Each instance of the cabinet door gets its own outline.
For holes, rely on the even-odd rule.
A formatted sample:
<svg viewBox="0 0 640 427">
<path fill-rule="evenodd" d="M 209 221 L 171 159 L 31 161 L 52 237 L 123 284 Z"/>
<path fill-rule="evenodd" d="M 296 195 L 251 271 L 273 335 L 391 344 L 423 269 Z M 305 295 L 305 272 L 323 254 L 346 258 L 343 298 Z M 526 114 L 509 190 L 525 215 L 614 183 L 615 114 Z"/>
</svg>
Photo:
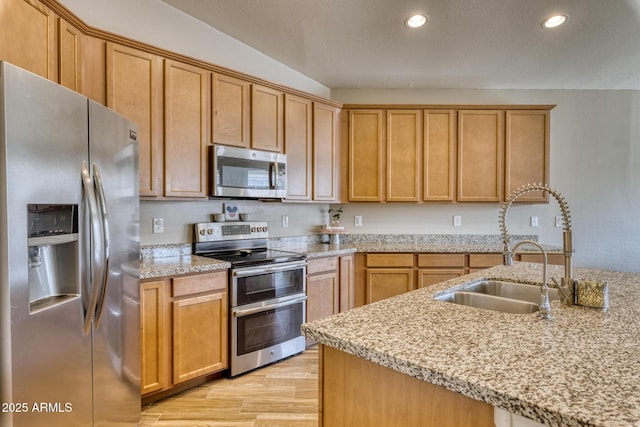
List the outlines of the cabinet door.
<svg viewBox="0 0 640 427">
<path fill-rule="evenodd" d="M 339 272 L 340 294 L 340 312 L 346 311 L 355 307 L 354 292 L 354 255 L 348 255 L 339 257 Z"/>
<path fill-rule="evenodd" d="M 82 92 L 81 87 L 80 75 L 81 63 L 81 57 L 82 35 L 78 29 L 70 25 L 62 19 L 58 19 L 59 48 L 58 53 L 59 70 L 58 83 L 76 92 Z"/>
<path fill-rule="evenodd" d="M 355 110 L 349 112 L 349 201 L 382 201 L 383 162 L 383 112 L 379 110 Z"/>
<path fill-rule="evenodd" d="M 484 110 L 461 110 L 458 114 L 458 188 L 457 201 L 494 202 L 500 202 L 502 195 L 502 151 L 504 130 L 503 125 L 504 111 Z"/>
<path fill-rule="evenodd" d="M 80 69 L 81 93 L 95 101 L 103 105 L 107 105 L 106 93 L 107 81 L 106 74 L 107 70 L 106 59 L 106 42 L 99 38 L 86 35 L 82 35 L 82 39 L 81 58 L 82 62 Z"/>
<path fill-rule="evenodd" d="M 306 99 L 285 94 L 285 113 L 284 152 L 287 156 L 287 199 L 294 200 L 303 200 L 307 201 L 311 199 L 312 183 L 312 102 Z"/>
<path fill-rule="evenodd" d="M 336 108 L 322 104 L 313 103 L 313 169 L 313 200 L 322 201 L 337 201 L 337 186 L 338 182 L 337 155 L 338 146 L 337 141 L 337 135 Z"/>
<path fill-rule="evenodd" d="M 418 201 L 420 194 L 420 156 L 422 141 L 422 112 L 418 110 L 394 110 L 387 111 L 386 132 L 386 145 L 387 149 L 386 168 L 386 201 Z"/>
<path fill-rule="evenodd" d="M 0 14 L 0 58 L 26 70 L 57 82 L 57 61 L 56 18 L 53 12 L 36 0 L 6 0 L 2 2 Z"/>
<path fill-rule="evenodd" d="M 455 200 L 456 129 L 456 112 L 452 110 L 425 110 L 424 115 L 423 162 L 422 186 L 423 190 L 422 198 L 426 201 L 447 201 L 451 202 Z"/>
<path fill-rule="evenodd" d="M 165 281 L 155 281 L 140 284 L 140 322 L 141 326 L 140 335 L 141 361 L 141 393 L 145 394 L 164 389 L 167 385 L 167 346 L 170 341 L 166 327 L 166 316 Z"/>
<path fill-rule="evenodd" d="M 418 287 L 420 288 L 428 286 L 448 280 L 459 277 L 465 274 L 464 268 L 456 269 L 422 269 L 418 270 Z"/>
<path fill-rule="evenodd" d="M 307 278 L 307 291 L 306 314 L 308 322 L 336 314 L 340 311 L 340 301 L 339 278 L 338 273 L 334 271 L 319 275 L 313 276 Z"/>
<path fill-rule="evenodd" d="M 503 264 L 503 255 L 494 253 L 476 253 L 474 254 L 469 254 L 469 272 L 472 272 Z"/>
<path fill-rule="evenodd" d="M 371 303 L 408 292 L 414 289 L 413 279 L 414 275 L 413 269 L 407 268 L 402 269 L 366 269 L 366 302 Z"/>
<path fill-rule="evenodd" d="M 162 196 L 163 158 L 162 88 L 162 65 L 160 57 L 145 52 L 111 43 L 107 43 L 106 49 L 107 65 L 107 106 L 138 124 L 140 196 Z"/>
<path fill-rule="evenodd" d="M 283 93 L 273 89 L 254 84 L 252 85 L 251 100 L 251 147 L 255 149 L 259 149 L 278 152 L 282 152 L 283 144 Z"/>
<path fill-rule="evenodd" d="M 176 384 L 203 375 L 219 371 L 227 368 L 227 292 L 213 294 L 177 300 L 173 302 L 173 383 Z"/>
<path fill-rule="evenodd" d="M 250 83 L 246 81 L 221 74 L 213 73 L 212 78 L 212 143 L 236 146 L 248 148 L 250 143 Z"/>
<path fill-rule="evenodd" d="M 523 110 L 521 111 L 506 111 L 506 120 L 505 163 L 505 200 L 516 189 L 528 183 L 538 183 L 547 184 L 549 175 L 549 110 Z M 547 193 L 536 192 L 524 193 L 516 202 L 547 202 Z"/>
<path fill-rule="evenodd" d="M 205 70 L 175 61 L 165 60 L 164 73 L 164 124 L 165 136 L 164 145 L 165 149 L 164 190 L 165 196 L 203 198 L 207 196 L 206 189 L 206 161 L 208 134 L 208 117 L 209 73 Z"/>
</svg>

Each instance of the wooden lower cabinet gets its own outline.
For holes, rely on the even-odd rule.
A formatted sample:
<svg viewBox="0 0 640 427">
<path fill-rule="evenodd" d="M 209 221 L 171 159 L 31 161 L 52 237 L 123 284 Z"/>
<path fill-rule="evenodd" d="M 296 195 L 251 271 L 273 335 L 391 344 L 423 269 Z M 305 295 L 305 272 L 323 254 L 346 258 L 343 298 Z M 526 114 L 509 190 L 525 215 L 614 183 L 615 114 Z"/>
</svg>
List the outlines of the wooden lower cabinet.
<svg viewBox="0 0 640 427">
<path fill-rule="evenodd" d="M 167 385 L 167 331 L 166 295 L 167 281 L 162 280 L 148 282 L 141 284 L 140 301 L 140 315 L 141 365 L 141 394 L 146 394 L 164 389 Z"/>
<path fill-rule="evenodd" d="M 309 322 L 353 308 L 353 254 L 344 256 L 328 257 L 309 260 L 307 266 L 307 288 L 306 321 Z M 309 340 L 307 344 L 314 343 Z"/>
<path fill-rule="evenodd" d="M 163 397 L 175 391 L 181 391 L 180 386 L 198 378 L 205 378 L 211 374 L 222 371 L 227 368 L 228 324 L 227 310 L 228 304 L 227 271 L 190 275 L 145 282 L 141 283 L 141 391 L 143 399 L 154 400 L 154 396 Z"/>
<path fill-rule="evenodd" d="M 465 275 L 465 267 L 466 255 L 462 253 L 458 254 L 418 254 L 417 258 L 418 274 L 418 287 L 420 288 Z"/>
<path fill-rule="evenodd" d="M 503 257 L 501 253 L 357 253 L 354 257 L 353 307 L 357 307 L 401 294 L 419 288 L 425 287 L 471 273 L 489 268 L 503 263 Z M 534 253 L 520 253 L 513 257 L 515 261 L 537 262 L 542 263 L 542 255 Z M 564 265 L 564 255 L 557 253 L 550 253 L 548 257 L 548 264 Z"/>
<path fill-rule="evenodd" d="M 321 344 L 319 348 L 319 426 L 326 427 L 369 426 L 400 427 L 457 427 L 461 426 L 494 427 L 493 406 L 396 371 Z"/>
<path fill-rule="evenodd" d="M 374 268 L 368 268 L 366 275 L 366 302 L 371 303 L 407 292 L 414 289 L 413 268 L 382 269 Z"/>
<path fill-rule="evenodd" d="M 414 269 L 413 271 L 414 258 L 414 254 L 366 254 L 366 287 L 365 292 L 367 304 L 401 294 L 410 291 L 414 289 Z"/>
</svg>

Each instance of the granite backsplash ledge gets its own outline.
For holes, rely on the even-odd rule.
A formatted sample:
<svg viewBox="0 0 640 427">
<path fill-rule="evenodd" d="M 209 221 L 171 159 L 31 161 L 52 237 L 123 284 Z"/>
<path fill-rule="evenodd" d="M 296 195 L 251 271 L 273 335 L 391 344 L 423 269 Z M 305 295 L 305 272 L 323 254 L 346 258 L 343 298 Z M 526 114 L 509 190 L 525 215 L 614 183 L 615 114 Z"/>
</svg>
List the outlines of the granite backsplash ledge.
<svg viewBox="0 0 640 427">
<path fill-rule="evenodd" d="M 441 245 L 502 245 L 502 239 L 500 235 L 469 234 L 341 234 L 342 245 L 372 244 Z M 192 243 L 177 243 L 162 245 L 141 245 L 140 250 L 140 256 L 142 260 L 167 257 L 186 256 L 192 254 Z M 272 248 L 297 246 L 329 243 L 329 236 L 325 234 L 312 234 L 297 236 L 273 237 L 268 239 L 268 246 Z M 538 241 L 538 235 L 511 235 L 511 242 L 526 240 Z"/>
<path fill-rule="evenodd" d="M 493 235 L 477 234 L 350 234 L 346 233 L 341 235 L 341 244 L 347 245 L 351 244 L 355 245 L 360 244 L 400 244 L 423 245 L 498 245 L 502 244 L 502 237 L 497 234 Z M 299 245 L 329 243 L 329 236 L 326 234 L 319 234 L 315 235 L 279 237 L 269 239 L 269 247 L 287 247 Z M 538 241 L 538 235 L 510 235 L 511 242 L 515 242 L 523 240 L 529 240 Z"/>
</svg>

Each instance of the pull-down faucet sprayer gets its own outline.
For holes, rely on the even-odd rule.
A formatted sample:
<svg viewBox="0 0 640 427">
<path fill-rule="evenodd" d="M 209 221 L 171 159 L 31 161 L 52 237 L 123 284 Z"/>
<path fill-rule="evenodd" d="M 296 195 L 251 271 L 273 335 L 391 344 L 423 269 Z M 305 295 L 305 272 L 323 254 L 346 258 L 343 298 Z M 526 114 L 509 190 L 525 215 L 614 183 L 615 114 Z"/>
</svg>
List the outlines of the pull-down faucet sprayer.
<svg viewBox="0 0 640 427">
<path fill-rule="evenodd" d="M 575 282 L 572 276 L 572 256 L 573 252 L 572 241 L 571 218 L 569 207 L 564 197 L 557 191 L 550 188 L 542 183 L 538 184 L 533 183 L 518 188 L 511 193 L 501 208 L 499 216 L 499 223 L 504 246 L 503 253 L 503 261 L 504 265 L 512 265 L 512 252 L 510 248 L 510 238 L 506 223 L 507 212 L 513 202 L 523 194 L 534 191 L 541 191 L 552 195 L 557 201 L 560 206 L 564 224 L 563 239 L 563 245 L 565 273 L 558 287 L 562 296 L 562 300 L 565 304 L 572 305 L 575 303 Z"/>
</svg>

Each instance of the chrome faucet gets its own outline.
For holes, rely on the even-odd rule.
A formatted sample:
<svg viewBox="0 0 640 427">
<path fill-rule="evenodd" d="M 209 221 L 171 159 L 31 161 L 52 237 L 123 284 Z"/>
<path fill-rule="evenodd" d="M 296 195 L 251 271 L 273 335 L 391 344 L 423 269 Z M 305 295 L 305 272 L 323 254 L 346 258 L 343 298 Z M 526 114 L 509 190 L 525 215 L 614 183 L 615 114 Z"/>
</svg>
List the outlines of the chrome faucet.
<svg viewBox="0 0 640 427">
<path fill-rule="evenodd" d="M 523 194 L 534 191 L 541 191 L 552 195 L 557 201 L 560 206 L 564 224 L 563 239 L 563 247 L 565 272 L 559 284 L 553 279 L 557 286 L 562 296 L 563 303 L 570 305 L 575 304 L 575 294 L 576 282 L 572 277 L 572 256 L 573 252 L 572 241 L 571 218 L 568 205 L 565 198 L 557 191 L 550 188 L 542 183 L 538 184 L 533 183 L 520 187 L 513 191 L 504 203 L 500 211 L 499 222 L 504 247 L 503 252 L 503 261 L 504 265 L 512 265 L 512 251 L 509 249 L 510 239 L 506 223 L 507 211 L 514 201 Z"/>
<path fill-rule="evenodd" d="M 536 246 L 541 252 L 543 256 L 543 279 L 541 289 L 541 295 L 538 316 L 544 319 L 551 319 L 551 310 L 548 293 L 549 288 L 547 278 L 547 254 L 545 250 L 539 243 L 529 240 L 524 240 L 515 244 L 512 249 L 513 253 L 515 253 L 518 247 L 524 244 L 531 244 Z"/>
</svg>

